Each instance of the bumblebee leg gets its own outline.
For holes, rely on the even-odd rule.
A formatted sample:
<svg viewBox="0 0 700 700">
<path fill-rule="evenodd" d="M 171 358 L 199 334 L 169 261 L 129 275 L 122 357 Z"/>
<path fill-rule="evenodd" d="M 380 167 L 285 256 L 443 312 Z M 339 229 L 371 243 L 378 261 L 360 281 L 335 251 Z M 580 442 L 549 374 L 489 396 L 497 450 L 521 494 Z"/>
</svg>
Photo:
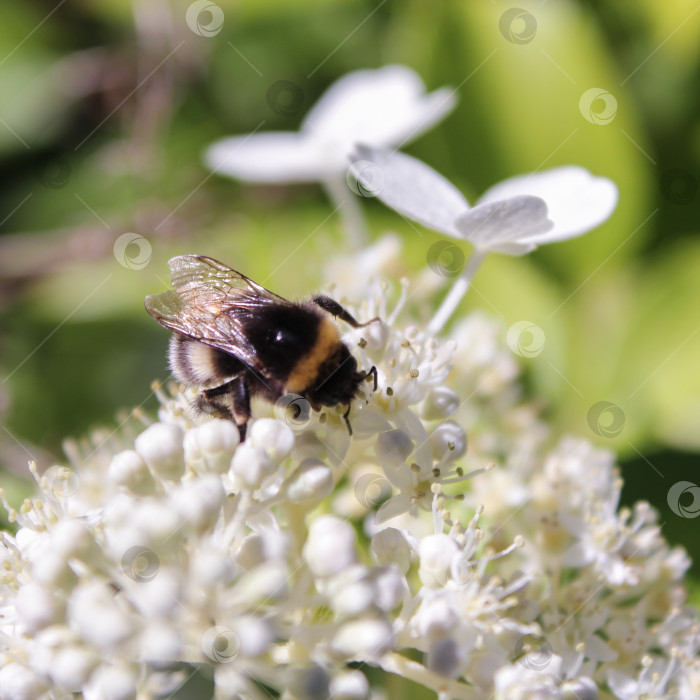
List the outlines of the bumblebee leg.
<svg viewBox="0 0 700 700">
<path fill-rule="evenodd" d="M 249 386 L 245 375 L 241 375 L 230 383 L 231 387 L 230 394 L 232 401 L 232 408 L 233 418 L 238 428 L 241 442 L 246 439 L 247 425 L 248 421 L 251 415 Z"/>
<path fill-rule="evenodd" d="M 343 414 L 343 418 L 346 424 L 348 431 L 349 435 L 352 436 L 353 434 L 352 428 L 349 420 L 349 416 L 351 408 L 351 405 L 348 405 L 347 411 Z"/>
<path fill-rule="evenodd" d="M 347 323 L 354 328 L 364 327 L 380 319 L 376 317 L 364 323 L 360 323 L 340 304 L 327 295 L 316 295 L 312 297 L 312 302 L 329 312 L 329 313 Z"/>
<path fill-rule="evenodd" d="M 234 381 L 232 381 L 209 390 L 204 390 L 195 400 L 194 404 L 198 410 L 205 414 L 224 419 L 235 420 L 227 397 L 231 393 Z"/>
<path fill-rule="evenodd" d="M 208 399 L 204 394 L 200 394 L 193 402 L 192 406 L 197 412 L 217 418 L 229 420 L 233 420 L 233 417 L 229 407 L 226 406 L 224 402 Z"/>
<path fill-rule="evenodd" d="M 196 406 L 205 413 L 221 418 L 232 420 L 238 428 L 241 442 L 245 440 L 247 424 L 251 414 L 250 409 L 250 400 L 248 384 L 245 375 L 241 375 L 220 386 L 202 392 L 196 400 Z"/>
</svg>

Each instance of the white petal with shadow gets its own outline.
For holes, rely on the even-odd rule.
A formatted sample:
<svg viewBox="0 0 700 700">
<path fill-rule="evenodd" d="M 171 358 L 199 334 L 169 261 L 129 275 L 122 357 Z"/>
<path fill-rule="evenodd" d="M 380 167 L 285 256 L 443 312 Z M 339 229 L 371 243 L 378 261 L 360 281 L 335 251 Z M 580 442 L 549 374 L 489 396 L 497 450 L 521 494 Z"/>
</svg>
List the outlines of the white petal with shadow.
<svg viewBox="0 0 700 700">
<path fill-rule="evenodd" d="M 352 168 L 354 174 L 367 189 L 373 191 L 380 200 L 401 214 L 427 227 L 457 238 L 462 237 L 453 224 L 455 219 L 469 209 L 468 202 L 459 191 L 447 180 L 433 169 L 416 159 L 399 152 L 359 145 L 355 150 Z M 367 162 L 372 163 L 382 176 L 378 178 L 374 168 L 365 167 Z"/>
<path fill-rule="evenodd" d="M 520 195 L 529 195 L 539 197 L 547 203 L 550 218 L 554 224 L 552 228 L 546 232 L 532 235 L 528 241 L 537 245 L 565 240 L 582 234 L 598 226 L 610 217 L 617 205 L 618 191 L 616 186 L 609 178 L 593 176 L 586 168 L 578 166 L 563 166 L 549 170 L 507 179 L 491 188 L 480 198 L 480 204 L 501 200 Z"/>
<path fill-rule="evenodd" d="M 462 237 L 469 241 L 477 248 L 489 250 L 498 250 L 497 246 L 503 244 L 516 245 L 516 249 L 522 245 L 526 248 L 529 244 L 528 238 L 545 232 L 552 228 L 552 223 L 548 218 L 548 209 L 546 203 L 540 197 L 522 196 L 480 204 L 459 216 L 456 221 L 456 227 Z"/>
</svg>

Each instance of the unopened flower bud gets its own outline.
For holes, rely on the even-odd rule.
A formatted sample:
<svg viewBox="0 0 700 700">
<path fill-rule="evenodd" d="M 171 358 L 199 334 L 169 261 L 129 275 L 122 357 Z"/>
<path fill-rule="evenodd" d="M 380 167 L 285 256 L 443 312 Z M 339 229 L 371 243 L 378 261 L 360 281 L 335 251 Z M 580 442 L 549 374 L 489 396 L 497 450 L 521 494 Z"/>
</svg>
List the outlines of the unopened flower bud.
<svg viewBox="0 0 700 700">
<path fill-rule="evenodd" d="M 293 503 L 299 503 L 310 500 L 319 500 L 329 495 L 334 487 L 333 475 L 329 467 L 317 459 L 310 458 L 302 461 L 298 468 L 291 474 L 287 490 L 287 497 Z"/>
<path fill-rule="evenodd" d="M 329 697 L 335 700 L 367 700 L 370 696 L 370 690 L 369 683 L 365 675 L 361 672 L 357 670 L 349 670 L 338 674 L 331 680 Z"/>
<path fill-rule="evenodd" d="M 245 615 L 236 619 L 233 629 L 237 636 L 239 643 L 239 652 L 242 656 L 249 657 L 253 657 L 260 656 L 268 651 L 270 644 L 275 640 L 275 633 L 269 621 L 265 620 L 260 617 L 251 615 Z"/>
<path fill-rule="evenodd" d="M 30 582 L 20 588 L 15 601 L 15 607 L 19 622 L 26 633 L 31 635 L 48 626 L 57 623 L 63 618 L 64 606 L 58 597 L 48 590 L 34 582 Z"/>
<path fill-rule="evenodd" d="M 384 619 L 372 618 L 355 620 L 343 624 L 335 635 L 332 642 L 332 649 L 342 657 L 347 658 L 361 657 L 365 659 L 378 659 L 391 648 L 394 640 L 393 629 L 390 623 Z"/>
<path fill-rule="evenodd" d="M 467 447 L 467 437 L 463 429 L 456 423 L 452 421 L 445 421 L 436 427 L 429 437 L 431 451 L 436 461 L 445 458 L 451 461 L 460 458 L 466 453 Z"/>
<path fill-rule="evenodd" d="M 183 485 L 172 494 L 172 500 L 176 510 L 180 515 L 184 529 L 201 532 L 214 524 L 219 516 L 224 499 L 224 493 L 220 477 L 214 474 L 210 474 Z"/>
<path fill-rule="evenodd" d="M 229 468 L 235 450 L 239 443 L 239 430 L 230 420 L 215 419 L 207 422 L 188 431 L 185 437 L 184 444 L 185 457 L 189 465 L 199 472 L 211 471 L 224 474 Z"/>
<path fill-rule="evenodd" d="M 262 564 L 270 561 L 275 562 L 285 561 L 290 546 L 288 536 L 280 532 L 267 531 L 263 533 L 253 533 L 244 538 L 235 556 L 238 563 L 247 570 L 251 570 Z"/>
<path fill-rule="evenodd" d="M 236 449 L 231 465 L 230 475 L 243 486 L 253 489 L 259 487 L 263 480 L 274 472 L 278 466 L 271 461 L 268 453 L 263 447 L 254 445 L 247 441 Z"/>
<path fill-rule="evenodd" d="M 126 488 L 136 495 L 147 495 L 153 492 L 155 484 L 153 477 L 141 456 L 135 450 L 126 450 L 119 453 L 112 458 L 108 471 L 108 478 L 113 483 Z"/>
<path fill-rule="evenodd" d="M 427 420 L 442 420 L 450 416 L 456 411 L 460 404 L 460 398 L 454 391 L 444 386 L 438 386 L 430 389 L 423 402 L 421 409 L 422 417 Z"/>
<path fill-rule="evenodd" d="M 262 448 L 265 450 L 270 460 L 276 465 L 280 463 L 291 451 L 294 445 L 295 436 L 293 430 L 282 422 L 271 418 L 260 418 L 252 423 L 249 432 L 248 442 L 252 445 Z"/>
<path fill-rule="evenodd" d="M 105 666 L 100 666 L 91 676 L 87 686 L 83 689 L 85 700 L 133 700 L 137 697 L 136 674 L 135 670 L 123 664 Z"/>
<path fill-rule="evenodd" d="M 371 545 L 371 549 L 377 560 L 381 565 L 386 566 L 392 564 L 396 566 L 402 574 L 406 574 L 410 566 L 410 558 L 411 550 L 403 534 L 395 528 L 389 527 L 380 531 L 372 538 Z"/>
<path fill-rule="evenodd" d="M 465 655 L 461 653 L 459 645 L 453 639 L 447 638 L 434 641 L 430 646 L 428 654 L 428 668 L 437 673 L 444 676 L 454 676 L 458 675 L 460 667 L 464 660 Z"/>
<path fill-rule="evenodd" d="M 329 689 L 329 677 L 327 671 L 320 666 L 316 665 L 309 666 L 298 666 L 289 668 L 284 676 L 286 688 L 295 700 L 326 700 L 331 697 Z"/>
<path fill-rule="evenodd" d="M 70 645 L 58 649 L 53 658 L 51 669 L 51 675 L 52 681 L 69 692 L 79 693 L 89 678 L 99 659 L 95 653 L 76 645 Z"/>
<path fill-rule="evenodd" d="M 10 662 L 0 667 L 0 699 L 5 700 L 34 700 L 45 695 L 48 689 L 46 685 L 47 680 L 42 678 L 23 663 Z"/>
<path fill-rule="evenodd" d="M 389 613 L 397 608 L 403 599 L 408 590 L 408 586 L 404 577 L 395 566 L 389 566 L 376 569 L 372 571 L 375 590 L 374 605 L 384 612 Z"/>
<path fill-rule="evenodd" d="M 331 515 L 323 515 L 312 522 L 307 539 L 303 549 L 303 554 L 313 574 L 320 577 L 332 576 L 343 571 L 356 562 L 355 539 L 355 533 L 351 525 L 347 522 Z"/>
<path fill-rule="evenodd" d="M 135 439 L 136 452 L 142 457 L 150 469 L 158 476 L 166 480 L 175 480 L 182 476 L 185 468 L 183 444 L 183 430 L 174 424 L 162 423 L 155 423 L 149 427 Z"/>
</svg>

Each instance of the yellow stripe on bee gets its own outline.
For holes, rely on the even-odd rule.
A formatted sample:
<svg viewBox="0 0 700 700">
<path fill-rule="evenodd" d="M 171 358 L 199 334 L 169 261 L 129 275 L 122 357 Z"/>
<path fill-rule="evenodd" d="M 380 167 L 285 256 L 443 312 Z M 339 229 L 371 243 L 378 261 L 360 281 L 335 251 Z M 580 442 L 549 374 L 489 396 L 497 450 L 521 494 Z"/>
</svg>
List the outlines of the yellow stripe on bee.
<svg viewBox="0 0 700 700">
<path fill-rule="evenodd" d="M 322 318 L 318 330 L 318 336 L 312 348 L 297 363 L 290 374 L 285 384 L 285 392 L 290 393 L 301 393 L 312 385 L 317 378 L 320 366 L 335 352 L 341 342 L 338 330 L 334 322 L 329 318 Z"/>
</svg>

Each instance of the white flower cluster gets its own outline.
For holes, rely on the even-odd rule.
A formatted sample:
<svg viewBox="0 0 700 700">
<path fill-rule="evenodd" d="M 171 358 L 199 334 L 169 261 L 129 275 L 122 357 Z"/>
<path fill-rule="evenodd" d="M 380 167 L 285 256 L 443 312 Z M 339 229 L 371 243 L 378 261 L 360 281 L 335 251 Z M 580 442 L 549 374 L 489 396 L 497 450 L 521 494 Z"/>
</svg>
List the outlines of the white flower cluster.
<svg viewBox="0 0 700 700">
<path fill-rule="evenodd" d="M 350 438 L 340 410 L 320 413 L 255 406 L 247 440 L 241 444 L 234 424 L 213 418 L 197 424 L 188 409 L 189 395 L 178 389 L 158 390 L 162 405 L 157 423 L 69 448 L 73 467 L 54 467 L 37 478 L 40 494 L 17 510 L 5 504 L 19 531 L 0 535 L 0 698 L 4 700 L 67 699 L 80 692 L 87 700 L 121 700 L 167 696 L 194 678 L 217 698 L 269 698 L 271 691 L 289 699 L 367 699 L 372 692 L 365 670 L 372 665 L 431 689 L 441 698 L 697 698 L 700 693 L 700 630 L 696 615 L 684 606 L 682 578 L 689 562 L 682 551 L 669 549 L 660 535 L 653 510 L 641 503 L 632 511 L 618 509 L 620 484 L 611 456 L 570 438 L 547 454 L 547 433 L 532 407 L 520 402 L 515 364 L 498 340 L 498 326 L 479 315 L 463 320 L 446 343 L 397 322 L 408 288 L 392 311 L 386 307 L 387 286 L 375 285 L 364 302 L 352 309 L 361 319 L 379 315 L 384 321 L 351 332 L 346 338 L 362 367 L 377 366 L 378 388 L 368 383 L 352 406 Z"/>
</svg>

